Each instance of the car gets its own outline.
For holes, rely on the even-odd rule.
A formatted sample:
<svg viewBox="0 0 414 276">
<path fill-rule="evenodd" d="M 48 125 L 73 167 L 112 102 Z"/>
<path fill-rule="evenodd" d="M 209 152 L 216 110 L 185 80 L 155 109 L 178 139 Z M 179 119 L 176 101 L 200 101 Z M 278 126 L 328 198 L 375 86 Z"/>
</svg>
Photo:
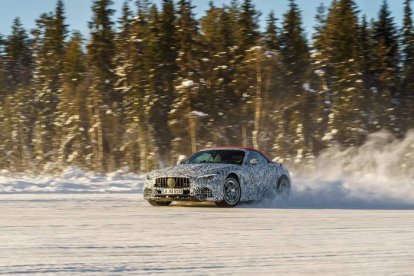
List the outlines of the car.
<svg viewBox="0 0 414 276">
<path fill-rule="evenodd" d="M 180 162 L 175 166 L 153 171 L 147 174 L 143 192 L 144 199 L 154 206 L 168 206 L 174 201 L 207 201 L 214 202 L 220 207 L 233 207 L 243 202 L 277 198 L 287 201 L 291 190 L 291 178 L 289 172 L 281 163 L 273 162 L 264 154 L 256 149 L 244 147 L 221 147 L 201 150 Z"/>
</svg>

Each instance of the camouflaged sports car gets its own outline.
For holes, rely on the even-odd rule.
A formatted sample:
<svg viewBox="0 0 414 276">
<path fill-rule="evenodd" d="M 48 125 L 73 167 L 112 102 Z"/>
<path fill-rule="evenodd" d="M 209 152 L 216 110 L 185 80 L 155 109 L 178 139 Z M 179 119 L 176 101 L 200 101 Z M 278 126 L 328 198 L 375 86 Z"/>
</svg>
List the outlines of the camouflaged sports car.
<svg viewBox="0 0 414 276">
<path fill-rule="evenodd" d="M 291 188 L 291 179 L 288 170 L 279 163 L 273 162 L 259 151 L 251 148 L 235 147 L 226 147 L 201 150 L 183 160 L 176 166 L 150 172 L 147 176 L 144 187 L 144 198 L 153 206 L 168 206 L 173 201 L 211 201 L 222 207 L 233 207 L 241 202 L 258 200 L 277 197 L 288 201 Z"/>
</svg>

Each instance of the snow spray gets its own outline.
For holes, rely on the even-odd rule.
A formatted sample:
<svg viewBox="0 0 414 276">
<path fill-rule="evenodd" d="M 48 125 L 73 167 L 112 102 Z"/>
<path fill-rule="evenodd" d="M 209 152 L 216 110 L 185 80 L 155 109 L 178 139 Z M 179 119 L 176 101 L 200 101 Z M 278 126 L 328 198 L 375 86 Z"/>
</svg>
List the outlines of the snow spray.
<svg viewBox="0 0 414 276">
<path fill-rule="evenodd" d="M 403 209 L 407 208 L 414 209 L 414 130 L 410 130 L 403 139 L 398 139 L 387 131 L 376 132 L 368 136 L 364 144 L 358 147 L 343 148 L 336 146 L 326 149 L 315 159 L 312 169 L 301 169 L 297 171 L 292 170 L 293 185 L 290 199 L 288 203 L 283 203 L 276 200 L 266 205 L 270 207 L 280 206 L 290 208 L 348 208 Z"/>
</svg>

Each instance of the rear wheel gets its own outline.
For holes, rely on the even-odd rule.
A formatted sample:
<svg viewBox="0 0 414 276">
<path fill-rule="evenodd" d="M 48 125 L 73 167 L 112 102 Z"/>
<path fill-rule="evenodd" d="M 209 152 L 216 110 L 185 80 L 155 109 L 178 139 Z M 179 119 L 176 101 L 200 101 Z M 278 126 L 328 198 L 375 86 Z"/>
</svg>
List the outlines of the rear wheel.
<svg viewBox="0 0 414 276">
<path fill-rule="evenodd" d="M 222 201 L 216 202 L 217 206 L 222 207 L 234 207 L 240 202 L 241 194 L 241 188 L 238 180 L 234 177 L 231 176 L 226 179 L 224 184 L 223 189 L 224 196 Z"/>
<path fill-rule="evenodd" d="M 277 188 L 276 190 L 277 198 L 281 198 L 282 200 L 287 201 L 289 200 L 291 187 L 289 178 L 286 176 L 284 175 L 279 178 Z"/>
<path fill-rule="evenodd" d="M 171 201 L 162 201 L 148 200 L 149 203 L 153 206 L 168 206 L 173 202 Z"/>
</svg>

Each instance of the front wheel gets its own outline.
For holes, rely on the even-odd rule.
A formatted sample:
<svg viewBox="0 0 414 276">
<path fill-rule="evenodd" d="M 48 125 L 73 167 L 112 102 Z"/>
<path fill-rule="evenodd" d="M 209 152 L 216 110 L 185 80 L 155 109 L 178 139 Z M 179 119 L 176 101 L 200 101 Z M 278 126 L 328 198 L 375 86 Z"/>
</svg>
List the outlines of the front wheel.
<svg viewBox="0 0 414 276">
<path fill-rule="evenodd" d="M 171 201 L 162 201 L 148 200 L 149 203 L 153 206 L 168 206 L 173 202 Z"/>
<path fill-rule="evenodd" d="M 225 181 L 223 188 L 223 194 L 224 192 L 223 200 L 216 202 L 216 205 L 220 207 L 234 207 L 240 202 L 241 194 L 241 189 L 240 185 L 238 181 L 235 177 L 228 177 Z"/>
</svg>

